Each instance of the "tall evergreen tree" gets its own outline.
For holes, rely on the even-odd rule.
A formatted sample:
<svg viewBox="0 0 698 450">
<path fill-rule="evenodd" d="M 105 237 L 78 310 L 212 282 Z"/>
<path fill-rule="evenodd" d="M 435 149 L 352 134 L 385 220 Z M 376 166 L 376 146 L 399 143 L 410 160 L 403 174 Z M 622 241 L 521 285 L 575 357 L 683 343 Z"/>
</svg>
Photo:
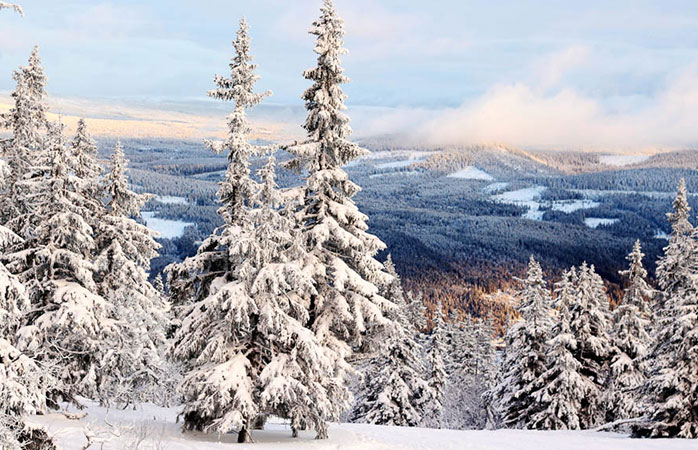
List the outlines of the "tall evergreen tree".
<svg viewBox="0 0 698 450">
<path fill-rule="evenodd" d="M 546 354 L 546 370 L 536 383 L 540 387 L 532 394 L 539 406 L 537 411 L 533 413 L 529 420 L 528 427 L 533 429 L 554 430 L 574 430 L 582 428 L 584 421 L 582 409 L 582 404 L 587 393 L 590 389 L 590 381 L 581 375 L 582 365 L 575 356 L 579 347 L 577 339 L 573 333 L 570 325 L 571 321 L 570 304 L 575 301 L 577 277 L 577 271 L 573 268 L 564 274 L 562 280 L 556 285 L 557 297 L 557 319 L 552 331 L 552 338 Z"/>
<path fill-rule="evenodd" d="M 636 240 L 632 252 L 625 258 L 630 262 L 629 269 L 619 273 L 628 279 L 628 285 L 621 303 L 617 306 L 613 314 L 613 354 L 610 369 L 610 383 L 608 388 L 607 413 L 606 420 L 610 422 L 620 419 L 625 419 L 641 415 L 641 409 L 638 389 L 645 381 L 645 369 L 643 362 L 650 343 L 649 331 L 651 313 L 647 305 L 654 292 L 645 280 L 647 273 L 642 264 L 643 255 L 639 239 Z"/>
<path fill-rule="evenodd" d="M 169 306 L 162 296 L 149 282 L 147 272 L 150 268 L 150 260 L 156 256 L 160 245 L 154 241 L 154 233 L 143 225 L 136 222 L 132 217 L 137 217 L 149 196 L 144 194 L 137 194 L 129 190 L 126 175 L 126 162 L 121 144 L 117 143 L 111 159 L 111 167 L 106 179 L 106 190 L 109 194 L 106 212 L 99 223 L 97 242 L 99 252 L 95 261 L 98 293 L 112 305 L 111 317 L 116 321 L 118 344 L 108 351 L 104 357 L 99 372 L 99 400 L 105 404 L 126 404 L 136 401 L 156 400 L 154 390 L 162 390 L 161 384 L 165 382 L 164 365 L 160 354 L 165 344 L 165 332 L 169 323 L 168 316 Z M 92 165 L 86 156 L 85 169 L 75 171 L 86 173 L 85 177 L 95 177 L 97 172 L 88 168 Z"/>
<path fill-rule="evenodd" d="M 527 277 L 523 280 L 524 288 L 520 293 L 521 301 L 519 308 L 521 319 L 508 330 L 505 338 L 506 346 L 502 366 L 502 377 L 493 394 L 501 414 L 503 423 L 508 427 L 525 428 L 531 425 L 531 416 L 541 408 L 534 393 L 538 380 L 547 369 L 546 358 L 547 345 L 552 327 L 551 310 L 552 301 L 544 279 L 540 264 L 531 256 L 528 267 Z"/>
<path fill-rule="evenodd" d="M 375 254 L 386 247 L 379 239 L 367 232 L 367 217 L 359 211 L 352 198 L 360 188 L 350 181 L 342 166 L 366 152 L 348 139 L 350 133 L 349 118 L 343 113 L 345 96 L 340 86 L 349 80 L 343 73 L 340 56 L 347 51 L 343 48 L 344 26 L 331 1 L 326 0 L 321 10 L 321 17 L 314 22 L 310 32 L 316 36 L 317 66 L 304 72 L 305 77 L 314 83 L 303 95 L 308 115 L 304 125 L 309 139 L 307 143 L 289 148 L 298 155 L 297 163 L 310 169 L 305 186 L 304 204 L 299 214 L 303 229 L 304 244 L 314 259 L 314 267 L 309 268 L 318 291 L 310 300 L 310 326 L 325 346 L 337 355 L 335 372 L 341 373 L 348 357 L 360 346 L 368 331 L 388 322 L 381 312 L 390 308 L 389 302 L 381 295 L 378 286 L 388 284 L 390 277 L 381 263 L 374 258 Z M 344 400 L 347 396 L 342 395 L 335 398 L 336 415 L 327 419 L 338 419 L 340 411 L 349 406 Z M 326 433 L 318 433 L 318 438 L 326 438 Z"/>
<path fill-rule="evenodd" d="M 446 326 L 443 320 L 443 314 L 441 310 L 441 305 L 438 304 L 433 314 L 433 326 L 429 340 L 428 359 L 429 369 L 428 384 L 432 391 L 433 395 L 426 404 L 425 411 L 423 418 L 423 425 L 432 428 L 441 428 L 443 423 L 445 392 L 447 377 L 444 361 L 444 337 Z"/>
<path fill-rule="evenodd" d="M 657 266 L 657 281 L 661 290 L 659 311 L 649 358 L 652 362 L 650 375 L 643 387 L 643 401 L 648 407 L 648 422 L 634 426 L 634 435 L 645 437 L 673 437 L 698 438 L 698 400 L 696 396 L 698 389 L 698 331 L 698 285 L 695 274 L 698 267 L 695 255 L 695 232 L 688 219 L 688 208 L 685 184 L 682 178 L 674 204 L 674 213 L 667 214 L 673 228 L 669 243 Z"/>
<path fill-rule="evenodd" d="M 31 169 L 41 175 L 23 179 L 19 187 L 27 196 L 29 211 L 24 222 L 32 225 L 33 229 L 30 239 L 15 247 L 15 251 L 3 256 L 8 268 L 25 283 L 32 303 L 32 312 L 27 316 L 26 325 L 19 332 L 18 347 L 48 365 L 55 365 L 58 370 L 57 381 L 48 394 L 50 400 L 74 400 L 76 395 L 94 396 L 97 388 L 96 372 L 101 361 L 105 333 L 113 331 L 114 322 L 109 318 L 110 305 L 96 293 L 96 287 L 93 280 L 94 266 L 91 260 L 95 247 L 93 231 L 86 218 L 90 215 L 83 196 L 77 191 L 75 177 L 69 174 L 67 164 L 67 150 L 60 123 L 50 126 L 45 150 L 42 154 L 40 165 Z"/>
<path fill-rule="evenodd" d="M 579 269 L 574 301 L 570 305 L 570 329 L 576 340 L 577 346 L 574 352 L 574 356 L 581 365 L 580 372 L 586 383 L 587 390 L 581 406 L 581 427 L 586 429 L 601 424 L 604 419 L 602 399 L 609 371 L 609 366 L 612 353 L 612 344 L 610 336 L 610 313 L 606 294 L 602 279 L 596 273 L 594 267 L 583 263 Z"/>
<path fill-rule="evenodd" d="M 230 78 L 216 75 L 214 79 L 217 88 L 208 92 L 208 96 L 225 101 L 233 101 L 235 105 L 234 110 L 227 118 L 228 136 L 225 141 L 206 141 L 207 146 L 217 153 L 227 152 L 228 164 L 224 180 L 220 185 L 217 195 L 221 206 L 218 211 L 225 224 L 203 242 L 194 257 L 188 258 L 182 263 L 173 265 L 167 268 L 170 294 L 174 305 L 184 305 L 192 301 L 201 300 L 209 295 L 212 282 L 221 277 L 227 277 L 239 261 L 233 260 L 226 250 L 230 243 L 241 238 L 250 231 L 249 202 L 253 195 L 255 184 L 250 177 L 249 160 L 251 156 L 262 153 L 264 149 L 250 143 L 248 135 L 252 131 L 245 112 L 257 105 L 271 92 L 255 93 L 254 86 L 259 77 L 254 73 L 257 67 L 250 52 L 249 26 L 243 18 L 233 44 L 235 55 L 230 63 Z"/>
<path fill-rule="evenodd" d="M 29 59 L 28 65 L 21 67 L 13 73 L 13 78 L 16 82 L 16 88 L 12 95 L 14 106 L 6 113 L 0 115 L 0 126 L 9 129 L 12 134 L 12 138 L 3 143 L 2 149 L 3 155 L 10 169 L 10 177 L 0 201 L 3 223 L 7 224 L 17 233 L 25 237 L 30 230 L 26 229 L 23 223 L 12 220 L 21 215 L 27 213 L 26 196 L 20 189 L 18 184 L 28 175 L 32 167 L 38 163 L 39 155 L 43 147 L 45 130 L 47 130 L 46 108 L 46 94 L 45 90 L 46 78 L 38 52 L 38 47 L 35 47 Z"/>
<path fill-rule="evenodd" d="M 71 152 L 68 161 L 70 168 L 75 175 L 82 182 L 81 191 L 88 197 L 96 199 L 102 199 L 103 195 L 103 188 L 100 184 L 100 177 L 103 171 L 97 160 L 98 149 L 96 143 L 88 132 L 87 125 L 84 118 L 78 119 L 76 134 L 71 144 Z M 95 205 L 100 207 L 94 211 L 97 215 L 101 215 L 102 211 L 102 204 L 100 202 Z"/>
<path fill-rule="evenodd" d="M 387 272 L 394 277 L 392 282 L 387 286 L 385 296 L 395 305 L 395 309 L 387 313 L 393 324 L 380 351 L 372 357 L 364 374 L 363 389 L 366 393 L 355 406 L 352 416 L 353 421 L 384 425 L 405 426 L 417 426 L 422 423 L 425 408 L 435 394 L 423 377 L 424 369 L 421 362 L 422 350 L 415 338 L 418 333 L 414 325 L 409 322 L 407 306 L 400 280 L 389 255 L 385 265 Z"/>
<path fill-rule="evenodd" d="M 45 406 L 44 390 L 46 386 L 47 378 L 32 359 L 23 354 L 15 347 L 17 338 L 16 333 L 21 323 L 21 318 L 29 309 L 29 300 L 23 285 L 0 263 L 0 446 L 4 449 L 20 450 L 28 444 L 23 437 L 25 431 L 24 416 L 43 410 Z M 16 242 L 20 239 L 9 230 L 0 226 L 0 242 Z"/>
</svg>

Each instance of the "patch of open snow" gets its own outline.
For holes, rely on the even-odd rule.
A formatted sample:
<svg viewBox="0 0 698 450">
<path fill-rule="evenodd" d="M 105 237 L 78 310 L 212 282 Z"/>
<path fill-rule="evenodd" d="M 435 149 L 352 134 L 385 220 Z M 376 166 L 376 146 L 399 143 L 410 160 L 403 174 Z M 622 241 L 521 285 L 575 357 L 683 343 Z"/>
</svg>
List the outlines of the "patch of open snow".
<svg viewBox="0 0 698 450">
<path fill-rule="evenodd" d="M 655 233 L 653 237 L 656 239 L 669 240 L 670 238 L 668 234 L 662 230 L 658 229 Z"/>
<path fill-rule="evenodd" d="M 528 202 L 540 199 L 540 195 L 548 189 L 544 186 L 535 186 L 533 187 L 525 188 L 513 191 L 506 192 L 497 195 L 493 197 L 494 199 L 505 203 L 524 202 Z"/>
<path fill-rule="evenodd" d="M 159 233 L 161 238 L 173 239 L 182 236 L 183 232 L 186 227 L 196 225 L 192 223 L 181 221 L 158 218 L 155 218 L 155 212 L 151 211 L 143 211 L 141 214 L 147 227 Z"/>
<path fill-rule="evenodd" d="M 586 200 L 563 200 L 553 201 L 551 209 L 557 211 L 565 212 L 566 213 L 570 213 L 578 210 L 598 207 L 601 203 L 593 201 L 584 199 Z"/>
<path fill-rule="evenodd" d="M 493 183 L 486 186 L 482 189 L 482 192 L 486 194 L 493 194 L 493 193 L 504 189 L 508 187 L 509 183 L 507 182 L 496 182 L 498 183 Z"/>
<path fill-rule="evenodd" d="M 597 218 L 589 217 L 584 219 L 585 224 L 591 228 L 596 228 L 601 225 L 610 225 L 618 222 L 620 220 L 616 218 Z"/>
<path fill-rule="evenodd" d="M 165 204 L 179 204 L 186 205 L 190 202 L 184 197 L 174 196 L 160 195 L 156 195 L 154 198 L 157 202 Z"/>
<path fill-rule="evenodd" d="M 599 162 L 606 165 L 613 166 L 623 166 L 640 163 L 645 161 L 649 159 L 650 155 L 619 155 L 616 154 L 612 155 L 603 155 L 599 157 Z"/>
<path fill-rule="evenodd" d="M 495 179 L 492 176 L 482 170 L 472 166 L 468 166 L 454 173 L 448 175 L 447 177 L 472 180 L 491 181 Z"/>
<path fill-rule="evenodd" d="M 264 430 L 252 430 L 251 435 L 255 443 L 249 447 L 258 450 L 308 449 L 313 450 L 386 450 L 390 449 L 455 450 L 466 448 L 473 450 L 501 450 L 515 448 L 521 450 L 557 450 L 561 448 L 575 450 L 649 450 L 653 449 L 680 450 L 695 448 L 695 441 L 688 439 L 630 439 L 626 435 L 607 432 L 580 431 L 482 430 L 456 430 L 413 428 L 356 424 L 330 424 L 328 440 L 315 440 L 313 431 L 301 431 L 299 438 L 292 438 L 289 425 L 283 420 L 271 418 Z M 95 438 L 93 448 L 108 450 L 122 450 L 128 448 L 182 450 L 219 450 L 236 448 L 236 434 L 207 434 L 196 432 L 182 432 L 181 423 L 175 423 L 179 408 L 163 408 L 147 404 L 131 409 L 105 409 L 92 402 L 84 401 L 87 407 L 83 412 L 69 406 L 69 412 L 88 414 L 80 420 L 71 420 L 58 413 L 28 417 L 30 425 L 44 427 L 62 450 L 80 450 L 86 443 L 85 432 L 89 431 Z"/>
<path fill-rule="evenodd" d="M 545 212 L 540 208 L 544 203 L 539 200 L 544 191 L 545 192 L 547 188 L 543 186 L 536 186 L 507 192 L 492 196 L 493 200 L 503 203 L 513 204 L 519 206 L 526 207 L 527 211 L 522 217 L 534 220 L 542 220 Z M 591 200 L 584 199 L 580 200 L 556 200 L 545 203 L 551 210 L 569 213 L 582 209 L 587 209 L 599 206 L 599 203 Z"/>
</svg>

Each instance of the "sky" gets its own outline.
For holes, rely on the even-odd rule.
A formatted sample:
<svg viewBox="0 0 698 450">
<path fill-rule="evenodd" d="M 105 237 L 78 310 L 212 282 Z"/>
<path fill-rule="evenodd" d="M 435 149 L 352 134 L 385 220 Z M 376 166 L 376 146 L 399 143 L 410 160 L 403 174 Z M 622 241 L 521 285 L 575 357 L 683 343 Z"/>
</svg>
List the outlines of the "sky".
<svg viewBox="0 0 698 450">
<path fill-rule="evenodd" d="M 358 137 L 389 135 L 431 144 L 469 144 L 494 142 L 526 147 L 623 148 L 642 150 L 663 147 L 685 147 L 698 145 L 698 5 L 695 1 L 591 0 L 576 2 L 557 0 L 334 0 L 347 25 L 345 69 L 352 82 L 345 86 L 350 114 Z M 8 11 L 0 11 L 0 93 L 8 94 L 13 88 L 11 71 L 25 61 L 33 45 L 38 43 L 49 79 L 48 90 L 59 110 L 65 104 L 90 104 L 90 113 L 117 120 L 135 111 L 159 112 L 167 123 L 169 113 L 209 116 L 223 115 L 229 107 L 205 98 L 215 73 L 226 74 L 238 21 L 244 15 L 251 26 L 252 47 L 261 77 L 258 87 L 275 93 L 257 115 L 268 123 L 287 122 L 296 128 L 303 115 L 300 96 L 309 83 L 301 77 L 303 70 L 314 65 L 313 37 L 306 32 L 319 11 L 321 0 L 118 0 L 19 0 L 25 11 L 24 19 Z"/>
</svg>

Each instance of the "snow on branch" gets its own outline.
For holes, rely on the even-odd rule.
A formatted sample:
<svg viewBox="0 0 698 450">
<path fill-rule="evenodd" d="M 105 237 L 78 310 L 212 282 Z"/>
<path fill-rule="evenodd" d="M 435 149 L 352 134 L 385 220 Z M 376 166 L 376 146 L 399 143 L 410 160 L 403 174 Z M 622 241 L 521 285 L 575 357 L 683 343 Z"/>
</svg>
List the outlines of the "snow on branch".
<svg viewBox="0 0 698 450">
<path fill-rule="evenodd" d="M 5 9 L 12 9 L 23 17 L 24 17 L 24 14 L 22 9 L 20 5 L 16 4 L 7 3 L 7 2 L 0 1 L 0 10 Z"/>
</svg>

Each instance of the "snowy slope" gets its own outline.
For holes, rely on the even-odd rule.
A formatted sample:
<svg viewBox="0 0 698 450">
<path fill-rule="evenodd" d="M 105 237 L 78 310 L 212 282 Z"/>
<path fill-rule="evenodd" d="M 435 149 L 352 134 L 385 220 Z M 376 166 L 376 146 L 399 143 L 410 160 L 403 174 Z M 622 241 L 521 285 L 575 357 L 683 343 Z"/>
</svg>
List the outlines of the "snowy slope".
<svg viewBox="0 0 698 450">
<path fill-rule="evenodd" d="M 482 431 L 465 431 L 391 427 L 356 424 L 336 424 L 330 426 L 330 440 L 316 441 L 312 432 L 301 432 L 300 438 L 292 439 L 287 425 L 278 421 L 268 424 L 266 430 L 251 433 L 256 443 L 244 447 L 261 450 L 284 449 L 357 449 L 432 449 L 437 450 L 484 449 L 493 450 L 506 449 L 533 450 L 595 450 L 626 449 L 631 450 L 696 449 L 696 442 L 692 440 L 634 440 L 620 434 L 587 431 L 579 432 L 547 432 L 512 430 Z M 236 436 L 181 432 L 181 425 L 176 423 L 177 410 L 145 405 L 135 410 L 107 410 L 89 403 L 86 417 L 80 420 L 70 420 L 58 413 L 31 417 L 29 423 L 44 426 L 64 450 L 77 450 L 86 444 L 85 432 L 92 434 L 94 444 L 89 448 L 111 450 L 148 449 L 187 450 L 196 449 L 207 450 L 236 448 Z"/>
</svg>

